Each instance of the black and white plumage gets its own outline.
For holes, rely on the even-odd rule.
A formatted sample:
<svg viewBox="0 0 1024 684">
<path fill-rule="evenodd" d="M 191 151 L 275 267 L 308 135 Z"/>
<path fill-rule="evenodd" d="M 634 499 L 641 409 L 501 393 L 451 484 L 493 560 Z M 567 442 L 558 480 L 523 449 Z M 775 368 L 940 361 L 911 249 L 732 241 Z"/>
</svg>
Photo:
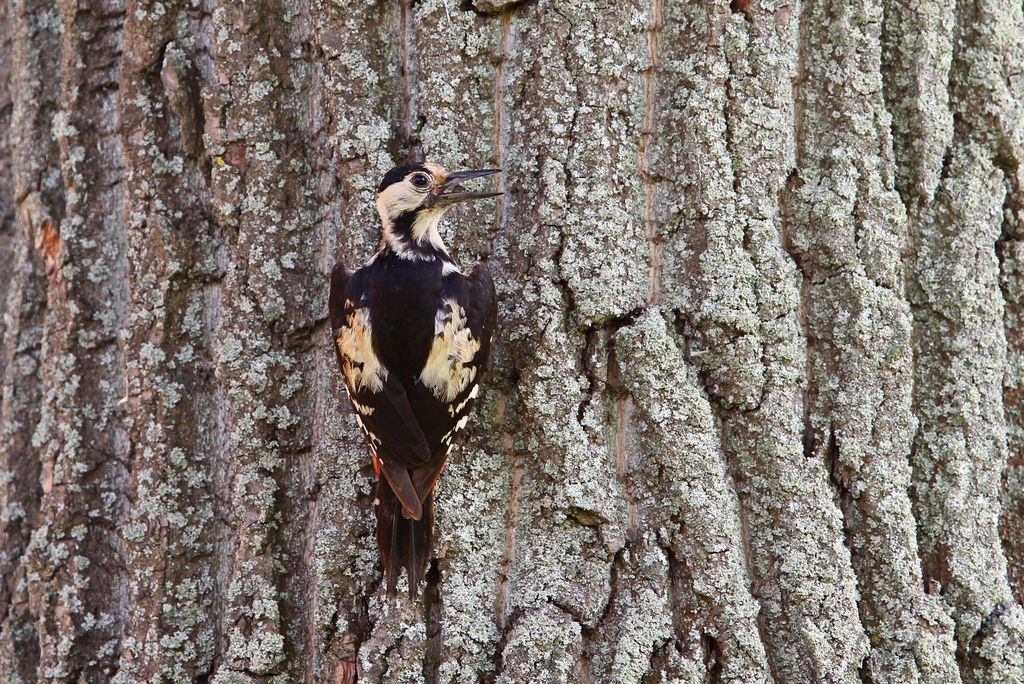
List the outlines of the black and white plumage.
<svg viewBox="0 0 1024 684">
<path fill-rule="evenodd" d="M 447 252 L 436 228 L 445 211 L 457 202 L 501 194 L 459 191 L 458 182 L 498 172 L 491 169 L 450 173 L 434 163 L 400 166 L 386 173 L 378 189 L 377 208 L 384 228 L 379 250 L 362 268 L 350 273 L 342 263 L 335 264 L 332 275 L 329 308 L 337 356 L 357 421 L 369 439 L 378 480 L 376 493 L 377 539 L 384 565 L 389 594 L 394 590 L 400 568 L 406 567 L 412 596 L 423 578 L 432 545 L 433 489 L 457 432 L 465 426 L 479 392 L 479 383 L 489 355 L 496 314 L 494 287 L 488 267 L 482 261 L 463 273 Z"/>
</svg>

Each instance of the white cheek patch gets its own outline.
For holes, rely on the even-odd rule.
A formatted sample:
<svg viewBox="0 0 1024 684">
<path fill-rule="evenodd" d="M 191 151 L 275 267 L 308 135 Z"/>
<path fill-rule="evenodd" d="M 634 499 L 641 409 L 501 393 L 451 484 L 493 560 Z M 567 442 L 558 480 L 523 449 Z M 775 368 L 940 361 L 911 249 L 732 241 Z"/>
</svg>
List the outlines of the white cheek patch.
<svg viewBox="0 0 1024 684">
<path fill-rule="evenodd" d="M 400 214 L 418 207 L 423 200 L 424 194 L 418 191 L 404 180 L 391 185 L 378 195 L 376 203 L 376 208 L 385 227 L 389 227 Z"/>
</svg>

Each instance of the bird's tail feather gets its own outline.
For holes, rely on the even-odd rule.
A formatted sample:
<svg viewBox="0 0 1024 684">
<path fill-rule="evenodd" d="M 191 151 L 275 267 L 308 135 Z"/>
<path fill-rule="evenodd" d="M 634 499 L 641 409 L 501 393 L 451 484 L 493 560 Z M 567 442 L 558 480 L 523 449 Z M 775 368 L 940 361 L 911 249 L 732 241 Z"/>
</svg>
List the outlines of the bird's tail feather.
<svg viewBox="0 0 1024 684">
<path fill-rule="evenodd" d="M 402 506 L 385 479 L 381 478 L 377 483 L 376 497 L 379 502 L 376 507 L 377 525 L 377 541 L 384 568 L 388 595 L 394 595 L 400 569 L 405 568 L 407 572 L 410 598 L 416 596 L 419 583 L 424 579 L 431 552 L 433 535 L 433 496 L 432 491 L 422 503 L 422 516 L 419 521 L 402 516 Z"/>
</svg>

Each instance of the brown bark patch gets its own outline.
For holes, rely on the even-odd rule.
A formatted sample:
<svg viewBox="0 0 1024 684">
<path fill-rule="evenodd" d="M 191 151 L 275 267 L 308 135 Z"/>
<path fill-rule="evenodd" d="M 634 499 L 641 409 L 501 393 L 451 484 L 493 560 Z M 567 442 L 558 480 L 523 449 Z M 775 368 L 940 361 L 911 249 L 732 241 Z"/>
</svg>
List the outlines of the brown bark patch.
<svg viewBox="0 0 1024 684">
<path fill-rule="evenodd" d="M 248 164 L 246 153 L 246 147 L 245 143 L 239 142 L 233 142 L 228 145 L 223 157 L 224 162 L 229 165 L 240 170 L 245 170 Z"/>
<path fill-rule="evenodd" d="M 730 4 L 730 8 L 733 13 L 742 13 L 746 14 L 749 10 L 753 0 L 731 0 Z"/>
<path fill-rule="evenodd" d="M 48 275 L 52 283 L 56 281 L 59 263 L 59 257 L 61 244 L 58 231 L 53 227 L 53 222 L 48 219 L 43 221 L 37 234 L 35 242 L 36 249 L 40 251 L 44 259 Z"/>
</svg>

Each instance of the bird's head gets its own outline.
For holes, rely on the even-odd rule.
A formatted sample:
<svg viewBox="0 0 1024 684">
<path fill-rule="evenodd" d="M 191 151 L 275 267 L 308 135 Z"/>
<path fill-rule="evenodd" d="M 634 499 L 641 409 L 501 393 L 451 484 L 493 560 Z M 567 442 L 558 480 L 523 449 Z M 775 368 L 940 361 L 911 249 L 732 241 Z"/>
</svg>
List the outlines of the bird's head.
<svg viewBox="0 0 1024 684">
<path fill-rule="evenodd" d="M 431 246 L 437 249 L 445 249 L 437 231 L 437 226 L 444 213 L 458 202 L 500 196 L 500 192 L 466 192 L 459 186 L 462 182 L 497 173 L 501 169 L 484 169 L 449 172 L 438 164 L 425 162 L 395 167 L 385 174 L 377 190 L 376 208 L 383 224 L 385 242 L 391 244 L 396 250 Z"/>
</svg>

